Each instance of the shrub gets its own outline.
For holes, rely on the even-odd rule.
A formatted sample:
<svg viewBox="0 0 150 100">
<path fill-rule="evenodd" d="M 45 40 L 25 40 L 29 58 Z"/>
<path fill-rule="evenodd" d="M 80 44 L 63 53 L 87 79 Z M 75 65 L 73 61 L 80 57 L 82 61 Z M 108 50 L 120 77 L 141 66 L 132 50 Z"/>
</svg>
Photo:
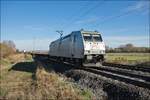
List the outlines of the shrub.
<svg viewBox="0 0 150 100">
<path fill-rule="evenodd" d="M 0 43 L 0 57 L 3 58 L 4 58 L 10 55 L 15 53 L 15 51 L 12 47 L 5 45 L 7 44 Z"/>
</svg>

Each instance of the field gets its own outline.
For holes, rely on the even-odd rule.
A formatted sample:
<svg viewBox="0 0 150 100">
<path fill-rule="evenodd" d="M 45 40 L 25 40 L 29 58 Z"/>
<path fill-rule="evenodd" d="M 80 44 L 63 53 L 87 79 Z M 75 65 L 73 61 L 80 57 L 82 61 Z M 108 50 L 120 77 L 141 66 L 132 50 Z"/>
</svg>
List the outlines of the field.
<svg viewBox="0 0 150 100">
<path fill-rule="evenodd" d="M 75 99 L 80 99 L 88 100 L 92 98 L 92 93 L 88 90 L 82 90 L 76 85 L 68 80 L 65 76 L 57 74 L 54 72 L 48 72 L 40 65 L 32 60 L 31 55 L 17 54 L 15 54 L 0 60 L 1 69 L 0 70 L 1 74 L 0 75 L 0 99 L 17 100 L 34 100 L 53 99 L 57 100 L 55 99 L 61 100 L 74 98 Z"/>
<path fill-rule="evenodd" d="M 106 62 L 110 62 L 114 63 L 125 64 L 134 65 L 137 64 L 135 65 L 140 64 L 144 64 L 145 62 L 145 64 L 150 62 L 150 53 L 107 53 L 106 56 Z"/>
</svg>

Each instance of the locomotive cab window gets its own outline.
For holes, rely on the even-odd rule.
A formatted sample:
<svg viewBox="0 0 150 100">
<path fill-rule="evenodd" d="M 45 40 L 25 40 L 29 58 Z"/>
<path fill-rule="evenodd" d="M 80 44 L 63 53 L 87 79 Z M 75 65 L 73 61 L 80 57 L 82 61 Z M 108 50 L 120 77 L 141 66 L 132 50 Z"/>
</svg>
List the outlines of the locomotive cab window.
<svg viewBox="0 0 150 100">
<path fill-rule="evenodd" d="M 92 36 L 90 35 L 85 35 L 83 36 L 85 41 L 92 41 Z"/>
<path fill-rule="evenodd" d="M 98 35 L 92 35 L 93 39 L 93 41 L 103 42 L 102 41 L 102 39 L 100 34 L 96 34 Z"/>
</svg>

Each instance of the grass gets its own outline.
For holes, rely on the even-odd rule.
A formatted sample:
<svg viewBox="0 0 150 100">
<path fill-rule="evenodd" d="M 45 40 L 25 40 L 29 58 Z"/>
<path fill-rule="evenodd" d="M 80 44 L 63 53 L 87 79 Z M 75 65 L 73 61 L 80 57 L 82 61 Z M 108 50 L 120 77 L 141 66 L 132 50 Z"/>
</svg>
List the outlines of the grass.
<svg viewBox="0 0 150 100">
<path fill-rule="evenodd" d="M 83 91 L 81 90 L 75 85 L 69 82 L 67 82 L 65 77 L 61 77 L 57 74 L 53 73 L 49 73 L 44 70 L 45 69 L 40 69 L 38 68 L 35 75 L 36 79 L 35 86 L 39 87 L 38 88 L 38 90 L 33 92 L 36 94 L 33 94 L 34 96 L 38 94 L 38 98 L 39 98 L 39 94 L 40 95 L 40 99 L 46 99 L 63 100 L 69 99 L 84 100 L 88 100 L 92 98 L 92 96 L 91 92 L 90 92 L 86 90 Z M 37 99 L 37 98 L 33 97 L 33 99 Z M 39 92 L 40 91 L 42 92 Z"/>
<path fill-rule="evenodd" d="M 68 80 L 65 76 L 61 75 L 61 76 L 53 72 L 50 73 L 45 71 L 45 69 L 40 65 L 37 66 L 32 60 L 30 56 L 30 55 L 19 54 L 17 55 L 13 55 L 7 58 L 3 59 L 0 60 L 1 67 L 0 72 L 1 72 L 0 77 L 0 99 L 17 100 L 42 100 L 52 100 L 50 99 L 59 100 L 73 99 L 78 100 L 91 100 L 93 97 L 93 93 L 88 90 L 82 90 L 77 86 L 74 84 L 68 81 Z M 37 68 L 37 69 L 35 68 L 36 66 Z M 30 68 L 30 72 L 29 70 Z"/>
<path fill-rule="evenodd" d="M 107 53 L 106 56 L 106 62 L 111 62 L 125 64 L 138 64 L 148 62 L 150 62 L 150 53 Z"/>
</svg>

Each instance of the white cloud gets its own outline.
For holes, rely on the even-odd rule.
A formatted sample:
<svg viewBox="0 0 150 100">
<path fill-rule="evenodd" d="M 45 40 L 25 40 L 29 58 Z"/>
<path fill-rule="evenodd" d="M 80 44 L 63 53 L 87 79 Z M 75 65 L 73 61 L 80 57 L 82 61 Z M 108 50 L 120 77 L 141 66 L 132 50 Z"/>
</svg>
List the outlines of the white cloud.
<svg viewBox="0 0 150 100">
<path fill-rule="evenodd" d="M 150 2 L 148 1 L 139 1 L 137 2 L 133 5 L 129 6 L 124 10 L 128 11 L 144 11 L 144 12 L 148 10 L 149 10 Z"/>
<path fill-rule="evenodd" d="M 99 18 L 101 17 L 92 17 L 85 19 L 76 21 L 75 24 L 88 24 L 96 22 L 101 19 Z"/>
<path fill-rule="evenodd" d="M 85 19 L 87 20 L 82 20 L 75 22 L 78 24 L 83 24 L 88 23 L 92 23 L 97 21 L 97 19 Z"/>
<path fill-rule="evenodd" d="M 117 33 L 115 34 L 119 33 L 126 32 L 130 30 L 126 28 L 120 28 L 116 29 L 114 28 L 112 29 L 108 29 L 103 32 L 106 33 L 112 33 L 110 34 L 115 33 L 113 34 Z"/>
</svg>

